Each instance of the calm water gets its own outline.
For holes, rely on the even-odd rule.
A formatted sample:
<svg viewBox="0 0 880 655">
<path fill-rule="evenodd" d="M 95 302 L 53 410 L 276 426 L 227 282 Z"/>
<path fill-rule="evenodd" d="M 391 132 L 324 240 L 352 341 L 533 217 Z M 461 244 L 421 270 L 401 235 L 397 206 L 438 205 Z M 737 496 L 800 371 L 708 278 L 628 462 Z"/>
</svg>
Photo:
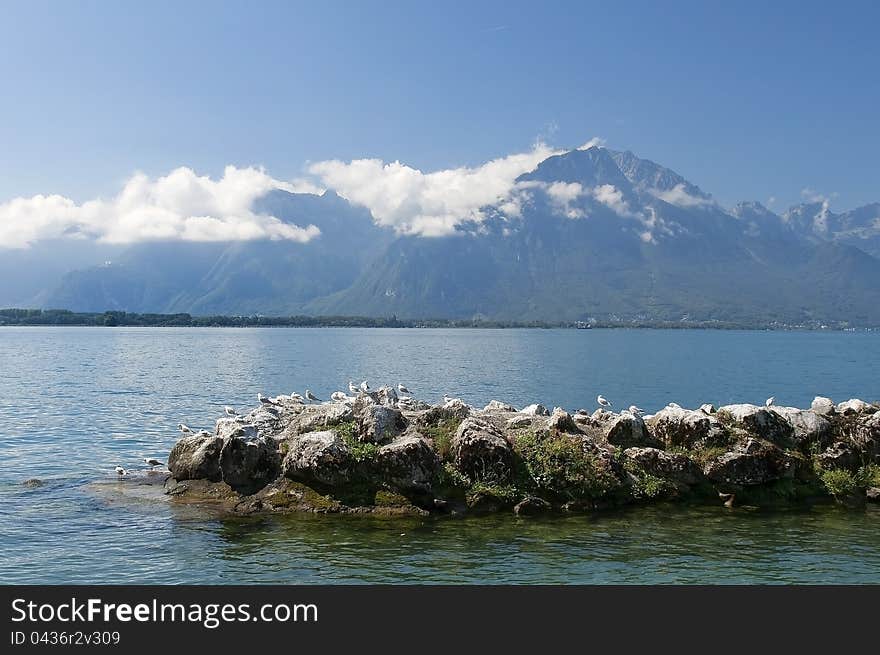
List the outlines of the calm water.
<svg viewBox="0 0 880 655">
<path fill-rule="evenodd" d="M 353 379 L 369 379 L 373 385 L 403 381 L 421 398 L 434 401 L 447 392 L 479 405 L 495 398 L 523 405 L 532 402 L 590 409 L 598 392 L 625 406 L 633 402 L 652 412 L 672 400 L 689 407 L 705 402 L 760 401 L 772 394 L 782 403 L 807 406 L 814 395 L 880 399 L 880 333 L 849 333 L 608 330 L 481 330 L 1 328 L 0 343 L 0 582 L 186 582 L 190 583 L 305 582 L 880 582 L 880 512 L 874 507 L 856 511 L 827 507 L 781 512 L 715 508 L 651 507 L 592 517 L 526 521 L 507 516 L 460 520 L 378 520 L 362 517 L 223 518 L 198 509 L 174 506 L 145 489 L 114 483 L 114 465 L 139 469 L 142 456 L 165 457 L 176 439 L 176 423 L 210 427 L 224 405 L 251 406 L 258 391 L 274 395 L 308 387 L 323 397 Z M 45 486 L 32 489 L 21 485 L 27 478 L 40 478 Z"/>
</svg>

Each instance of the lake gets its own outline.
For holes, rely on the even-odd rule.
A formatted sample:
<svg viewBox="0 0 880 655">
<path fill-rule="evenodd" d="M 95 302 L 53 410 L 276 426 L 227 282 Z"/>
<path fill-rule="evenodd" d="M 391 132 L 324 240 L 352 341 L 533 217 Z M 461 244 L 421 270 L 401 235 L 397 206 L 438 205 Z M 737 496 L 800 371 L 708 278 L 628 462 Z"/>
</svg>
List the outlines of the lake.
<svg viewBox="0 0 880 655">
<path fill-rule="evenodd" d="M 703 403 L 760 402 L 773 394 L 780 404 L 807 406 L 814 397 L 880 399 L 880 333 L 647 330 L 283 329 L 45 328 L 0 328 L 0 581 L 7 583 L 129 583 L 466 582 L 471 583 L 880 582 L 880 512 L 875 506 L 855 511 L 829 506 L 775 512 L 745 508 L 658 506 L 623 510 L 597 516 L 548 519 L 489 518 L 380 520 L 366 517 L 308 516 L 230 518 L 148 497 L 116 494 L 115 465 L 143 472 L 142 457 L 165 458 L 177 438 L 176 424 L 210 428 L 227 403 L 244 409 L 255 404 L 258 391 L 268 395 L 310 389 L 322 398 L 366 377 L 374 387 L 403 381 L 417 397 L 436 403 L 445 393 L 479 406 L 494 398 L 514 403 L 594 409 L 599 392 L 619 406 L 635 404 L 653 412 L 671 401 L 690 407 Z M 35 489 L 21 484 L 32 477 L 45 483 Z"/>
</svg>

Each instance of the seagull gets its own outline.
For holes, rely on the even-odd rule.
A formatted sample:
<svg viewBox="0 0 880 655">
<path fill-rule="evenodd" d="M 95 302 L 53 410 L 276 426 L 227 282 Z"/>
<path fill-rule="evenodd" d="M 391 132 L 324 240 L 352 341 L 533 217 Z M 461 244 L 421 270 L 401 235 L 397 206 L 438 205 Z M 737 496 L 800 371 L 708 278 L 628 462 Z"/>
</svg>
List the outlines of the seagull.
<svg viewBox="0 0 880 655">
<path fill-rule="evenodd" d="M 455 400 L 454 399 L 444 394 L 443 399 L 444 404 L 447 404 L 453 400 Z"/>
<path fill-rule="evenodd" d="M 365 379 L 360 385 L 360 390 L 364 392 L 369 392 L 370 388 L 368 383 Z"/>
<path fill-rule="evenodd" d="M 346 399 L 346 395 L 344 392 L 340 391 L 336 391 L 331 394 L 331 398 L 333 401 L 340 402 L 345 400 Z"/>
<path fill-rule="evenodd" d="M 127 474 L 127 472 L 124 468 L 120 466 L 116 466 L 115 468 L 115 472 L 116 472 L 118 476 L 123 476 Z"/>
<path fill-rule="evenodd" d="M 358 386 L 355 385 L 351 379 L 348 384 L 349 392 L 354 395 L 358 394 L 359 390 Z"/>
<path fill-rule="evenodd" d="M 306 389 L 305 395 L 308 400 L 311 401 L 316 401 L 320 402 L 320 399 L 313 394 L 309 389 Z"/>
<path fill-rule="evenodd" d="M 399 383 L 397 386 L 398 392 L 402 394 L 409 394 L 411 393 L 409 389 L 404 385 Z"/>
<path fill-rule="evenodd" d="M 153 458 L 144 458 L 144 462 L 151 467 L 151 469 L 156 466 L 161 466 L 162 462 L 157 459 Z"/>
<path fill-rule="evenodd" d="M 236 411 L 233 407 L 229 406 L 225 406 L 224 411 L 227 416 L 233 417 L 238 415 Z"/>
<path fill-rule="evenodd" d="M 601 395 L 597 396 L 597 402 L 601 407 L 605 408 L 612 407 L 614 403 L 612 403 L 606 399 Z"/>
<path fill-rule="evenodd" d="M 775 402 L 775 396 L 770 396 L 765 402 L 765 406 L 767 407 L 771 407 Z"/>
<path fill-rule="evenodd" d="M 631 405 L 628 409 L 629 412 L 635 415 L 639 415 L 640 417 L 643 413 L 644 415 L 644 410 L 635 405 Z"/>
<path fill-rule="evenodd" d="M 291 398 L 294 402 L 303 403 L 305 402 L 305 398 L 300 394 L 296 392 L 292 392 L 290 396 Z"/>
<path fill-rule="evenodd" d="M 179 424 L 178 425 L 178 429 L 181 433 L 186 434 L 190 434 L 194 431 L 186 425 L 182 423 L 181 423 Z"/>
</svg>

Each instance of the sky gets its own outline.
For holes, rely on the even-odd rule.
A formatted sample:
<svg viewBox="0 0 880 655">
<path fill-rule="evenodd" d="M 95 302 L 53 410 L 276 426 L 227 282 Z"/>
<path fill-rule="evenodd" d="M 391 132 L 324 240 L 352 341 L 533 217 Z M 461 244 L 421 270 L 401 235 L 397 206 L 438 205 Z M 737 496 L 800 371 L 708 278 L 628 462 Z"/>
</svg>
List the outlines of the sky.
<svg viewBox="0 0 880 655">
<path fill-rule="evenodd" d="M 397 2 L 7 2 L 0 0 L 0 221 L 53 223 L 57 213 L 74 212 L 76 223 L 113 240 L 109 217 L 125 210 L 137 233 L 152 229 L 143 207 L 162 210 L 168 234 L 204 234 L 219 219 L 218 239 L 229 233 L 309 240 L 308 225 L 283 235 L 283 227 L 249 213 L 244 203 L 265 184 L 300 190 L 349 184 L 349 194 L 393 203 L 377 209 L 391 216 L 404 211 L 410 200 L 393 198 L 394 187 L 368 181 L 375 175 L 408 180 L 443 213 L 457 210 L 439 195 L 458 188 L 461 178 L 473 187 L 493 186 L 535 162 L 537 155 L 577 147 L 597 137 L 610 148 L 629 150 L 674 169 L 727 205 L 746 199 L 763 201 L 779 212 L 809 196 L 831 197 L 832 209 L 843 210 L 880 199 L 880 47 L 877 42 L 878 5 L 853 2 Z M 181 187 L 211 199 L 192 210 L 192 194 L 182 199 Z M 138 206 L 124 204 L 134 197 L 148 200 Z"/>
</svg>

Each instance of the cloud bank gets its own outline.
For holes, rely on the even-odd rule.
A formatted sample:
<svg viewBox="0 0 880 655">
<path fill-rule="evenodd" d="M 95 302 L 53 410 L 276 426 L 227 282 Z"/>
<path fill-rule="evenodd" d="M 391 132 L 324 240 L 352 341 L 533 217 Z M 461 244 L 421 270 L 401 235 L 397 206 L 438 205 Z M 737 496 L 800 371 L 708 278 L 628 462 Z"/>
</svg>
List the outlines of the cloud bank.
<svg viewBox="0 0 880 655">
<path fill-rule="evenodd" d="M 95 199 L 79 204 L 62 195 L 39 195 L 28 198 L 19 198 L 0 204 L 0 247 L 25 248 L 37 240 L 60 238 L 90 238 L 109 243 L 130 243 L 155 240 L 212 241 L 242 241 L 258 239 L 287 240 L 305 243 L 321 234 L 315 225 L 302 227 L 283 222 L 276 217 L 254 213 L 250 207 L 254 200 L 272 189 L 295 191 L 309 190 L 313 187 L 277 181 L 260 169 L 228 166 L 218 180 L 196 174 L 192 169 L 181 167 L 162 177 L 152 179 L 143 174 L 136 174 L 127 181 L 118 195 L 109 200 Z"/>
</svg>

